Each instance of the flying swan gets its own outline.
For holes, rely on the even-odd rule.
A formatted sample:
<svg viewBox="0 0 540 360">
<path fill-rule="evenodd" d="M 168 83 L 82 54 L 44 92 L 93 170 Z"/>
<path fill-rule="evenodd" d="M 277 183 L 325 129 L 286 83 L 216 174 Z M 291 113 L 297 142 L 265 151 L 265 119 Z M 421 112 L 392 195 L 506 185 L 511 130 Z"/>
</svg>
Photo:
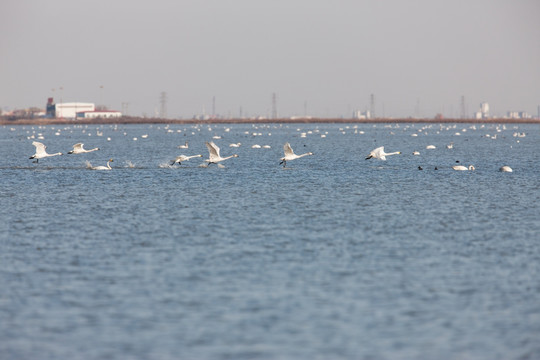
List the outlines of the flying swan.
<svg viewBox="0 0 540 360">
<path fill-rule="evenodd" d="M 203 160 L 209 163 L 208 164 L 208 165 L 213 164 L 218 164 L 218 163 L 223 161 L 234 157 L 238 157 L 238 155 L 236 154 L 226 157 L 221 157 L 220 154 L 220 148 L 212 141 L 210 142 L 205 142 L 206 145 L 209 151 L 209 159 Z"/>
<path fill-rule="evenodd" d="M 83 145 L 85 144 L 81 143 L 78 143 L 74 145 L 73 146 L 73 150 L 69 151 L 68 154 L 79 154 L 91 152 L 95 151 L 100 150 L 98 147 L 88 150 L 84 149 Z"/>
<path fill-rule="evenodd" d="M 285 167 L 287 161 L 291 161 L 305 156 L 312 155 L 314 154 L 311 152 L 305 153 L 300 155 L 296 155 L 288 142 L 286 143 L 285 143 L 283 147 L 285 156 L 279 159 L 281 160 L 280 165 L 283 164 L 283 167 Z"/>
<path fill-rule="evenodd" d="M 187 161 L 192 158 L 198 157 L 202 157 L 202 155 L 198 154 L 200 155 L 195 155 L 191 156 L 181 155 L 177 156 L 173 161 L 172 159 L 171 166 L 177 163 L 180 165 L 181 165 L 181 162 Z"/>
<path fill-rule="evenodd" d="M 376 158 L 380 160 L 386 160 L 386 156 L 401 154 L 401 152 L 397 151 L 399 152 L 385 153 L 384 150 L 384 146 L 382 146 L 371 151 L 369 155 L 364 159 L 367 160 L 368 160 L 372 158 Z"/>
<path fill-rule="evenodd" d="M 46 152 L 46 146 L 42 143 L 36 141 L 32 142 L 32 144 L 36 149 L 36 150 L 35 154 L 28 158 L 31 159 L 36 159 L 35 162 L 38 163 L 38 160 L 44 158 L 54 156 L 63 155 L 61 152 L 50 154 Z"/>
</svg>

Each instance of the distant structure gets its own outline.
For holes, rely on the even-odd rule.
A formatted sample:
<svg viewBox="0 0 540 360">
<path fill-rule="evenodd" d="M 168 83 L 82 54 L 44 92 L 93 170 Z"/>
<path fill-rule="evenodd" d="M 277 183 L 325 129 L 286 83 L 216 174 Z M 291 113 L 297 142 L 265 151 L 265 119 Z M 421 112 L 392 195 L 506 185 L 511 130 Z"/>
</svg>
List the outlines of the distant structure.
<svg viewBox="0 0 540 360">
<path fill-rule="evenodd" d="M 62 118 L 66 118 L 73 119 L 77 117 L 77 113 L 82 112 L 91 111 L 95 111 L 95 104 L 91 103 L 72 102 L 68 103 L 55 104 L 52 97 L 48 99 L 46 110 L 46 116 L 49 117 Z"/>
<path fill-rule="evenodd" d="M 489 116 L 489 104 L 486 102 L 484 102 L 480 104 L 480 109 L 479 111 L 475 113 L 475 118 L 478 119 L 487 119 Z"/>
<path fill-rule="evenodd" d="M 96 110 L 94 111 L 85 111 L 77 112 L 76 114 L 76 118 L 79 119 L 84 119 L 105 118 L 117 118 L 122 117 L 122 112 L 118 111 L 110 110 Z"/>
<path fill-rule="evenodd" d="M 163 118 L 167 118 L 167 93 L 165 92 L 161 92 L 160 97 L 160 117 Z"/>
<path fill-rule="evenodd" d="M 375 96 L 376 95 L 372 94 L 370 96 L 370 114 L 372 118 L 376 118 L 375 111 Z"/>
<path fill-rule="evenodd" d="M 277 119 L 277 100 L 276 93 L 273 93 L 272 96 L 272 119 Z"/>
<path fill-rule="evenodd" d="M 508 111 L 506 117 L 512 119 L 531 119 L 532 117 L 529 113 L 522 111 Z"/>
<path fill-rule="evenodd" d="M 353 118 L 356 119 L 371 119 L 371 112 L 368 110 L 367 110 L 363 112 L 359 110 L 358 110 L 353 113 Z"/>
<path fill-rule="evenodd" d="M 466 111 L 465 100 L 465 96 L 461 95 L 460 111 L 461 109 L 460 114 L 461 119 L 465 119 L 466 117 Z"/>
</svg>

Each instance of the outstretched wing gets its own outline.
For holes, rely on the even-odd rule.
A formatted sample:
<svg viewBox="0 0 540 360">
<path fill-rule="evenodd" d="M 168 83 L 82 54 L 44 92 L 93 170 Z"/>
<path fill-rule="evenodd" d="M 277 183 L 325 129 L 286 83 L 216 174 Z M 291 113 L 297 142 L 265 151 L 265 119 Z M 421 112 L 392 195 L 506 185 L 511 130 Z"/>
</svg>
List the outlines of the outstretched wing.
<svg viewBox="0 0 540 360">
<path fill-rule="evenodd" d="M 289 143 L 287 143 L 289 142 L 285 143 L 283 148 L 284 150 L 285 157 L 289 156 L 294 155 L 294 153 Z"/>
<path fill-rule="evenodd" d="M 31 145 L 35 146 L 37 155 L 46 154 L 46 146 L 42 143 L 35 141 L 31 143 L 33 144 Z"/>
<path fill-rule="evenodd" d="M 73 146 L 73 151 L 75 152 L 84 150 L 83 149 L 83 143 L 78 143 L 74 145 Z"/>
<path fill-rule="evenodd" d="M 215 158 L 219 158 L 220 156 L 220 150 L 218 146 L 212 141 L 213 142 L 207 142 L 205 143 L 209 151 L 209 159 L 211 160 Z"/>
</svg>

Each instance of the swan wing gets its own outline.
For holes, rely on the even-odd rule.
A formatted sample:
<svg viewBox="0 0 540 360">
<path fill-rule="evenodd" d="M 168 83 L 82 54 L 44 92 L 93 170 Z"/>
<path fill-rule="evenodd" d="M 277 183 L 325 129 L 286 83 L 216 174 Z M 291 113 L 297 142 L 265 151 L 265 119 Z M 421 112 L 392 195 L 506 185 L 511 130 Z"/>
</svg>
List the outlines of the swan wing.
<svg viewBox="0 0 540 360">
<path fill-rule="evenodd" d="M 212 141 L 210 142 L 206 142 L 206 145 L 209 151 L 209 156 L 210 160 L 221 157 L 220 156 L 220 150 L 218 146 Z"/>
<path fill-rule="evenodd" d="M 83 148 L 83 143 L 78 143 L 74 145 L 73 146 L 73 151 L 76 152 L 85 150 Z"/>
<path fill-rule="evenodd" d="M 294 152 L 289 143 L 285 143 L 283 149 L 284 149 L 284 153 L 285 157 L 293 156 L 294 154 Z"/>
<path fill-rule="evenodd" d="M 35 141 L 31 143 L 33 144 L 31 145 L 35 146 L 36 150 L 36 155 L 42 155 L 46 154 L 46 147 L 43 143 Z"/>
</svg>

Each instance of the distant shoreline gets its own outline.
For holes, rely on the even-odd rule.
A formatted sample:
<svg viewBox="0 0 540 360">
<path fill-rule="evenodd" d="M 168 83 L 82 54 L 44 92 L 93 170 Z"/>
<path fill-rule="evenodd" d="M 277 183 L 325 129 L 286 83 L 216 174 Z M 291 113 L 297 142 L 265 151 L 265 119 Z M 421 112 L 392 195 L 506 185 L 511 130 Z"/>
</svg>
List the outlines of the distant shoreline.
<svg viewBox="0 0 540 360">
<path fill-rule="evenodd" d="M 123 117 L 117 118 L 80 119 L 80 120 L 50 118 L 38 118 L 10 120 L 5 118 L 0 118 L 0 125 L 6 126 L 19 125 L 90 125 L 113 124 L 178 124 L 183 125 L 206 124 L 267 124 L 271 123 L 290 124 L 300 123 L 313 124 L 348 123 L 361 124 L 396 123 L 463 123 L 486 124 L 540 124 L 540 119 L 510 119 L 504 118 L 482 119 L 445 119 L 391 118 L 363 119 L 343 118 L 301 118 L 253 119 L 212 119 L 206 120 L 184 119 L 147 118 L 139 117 Z"/>
</svg>

